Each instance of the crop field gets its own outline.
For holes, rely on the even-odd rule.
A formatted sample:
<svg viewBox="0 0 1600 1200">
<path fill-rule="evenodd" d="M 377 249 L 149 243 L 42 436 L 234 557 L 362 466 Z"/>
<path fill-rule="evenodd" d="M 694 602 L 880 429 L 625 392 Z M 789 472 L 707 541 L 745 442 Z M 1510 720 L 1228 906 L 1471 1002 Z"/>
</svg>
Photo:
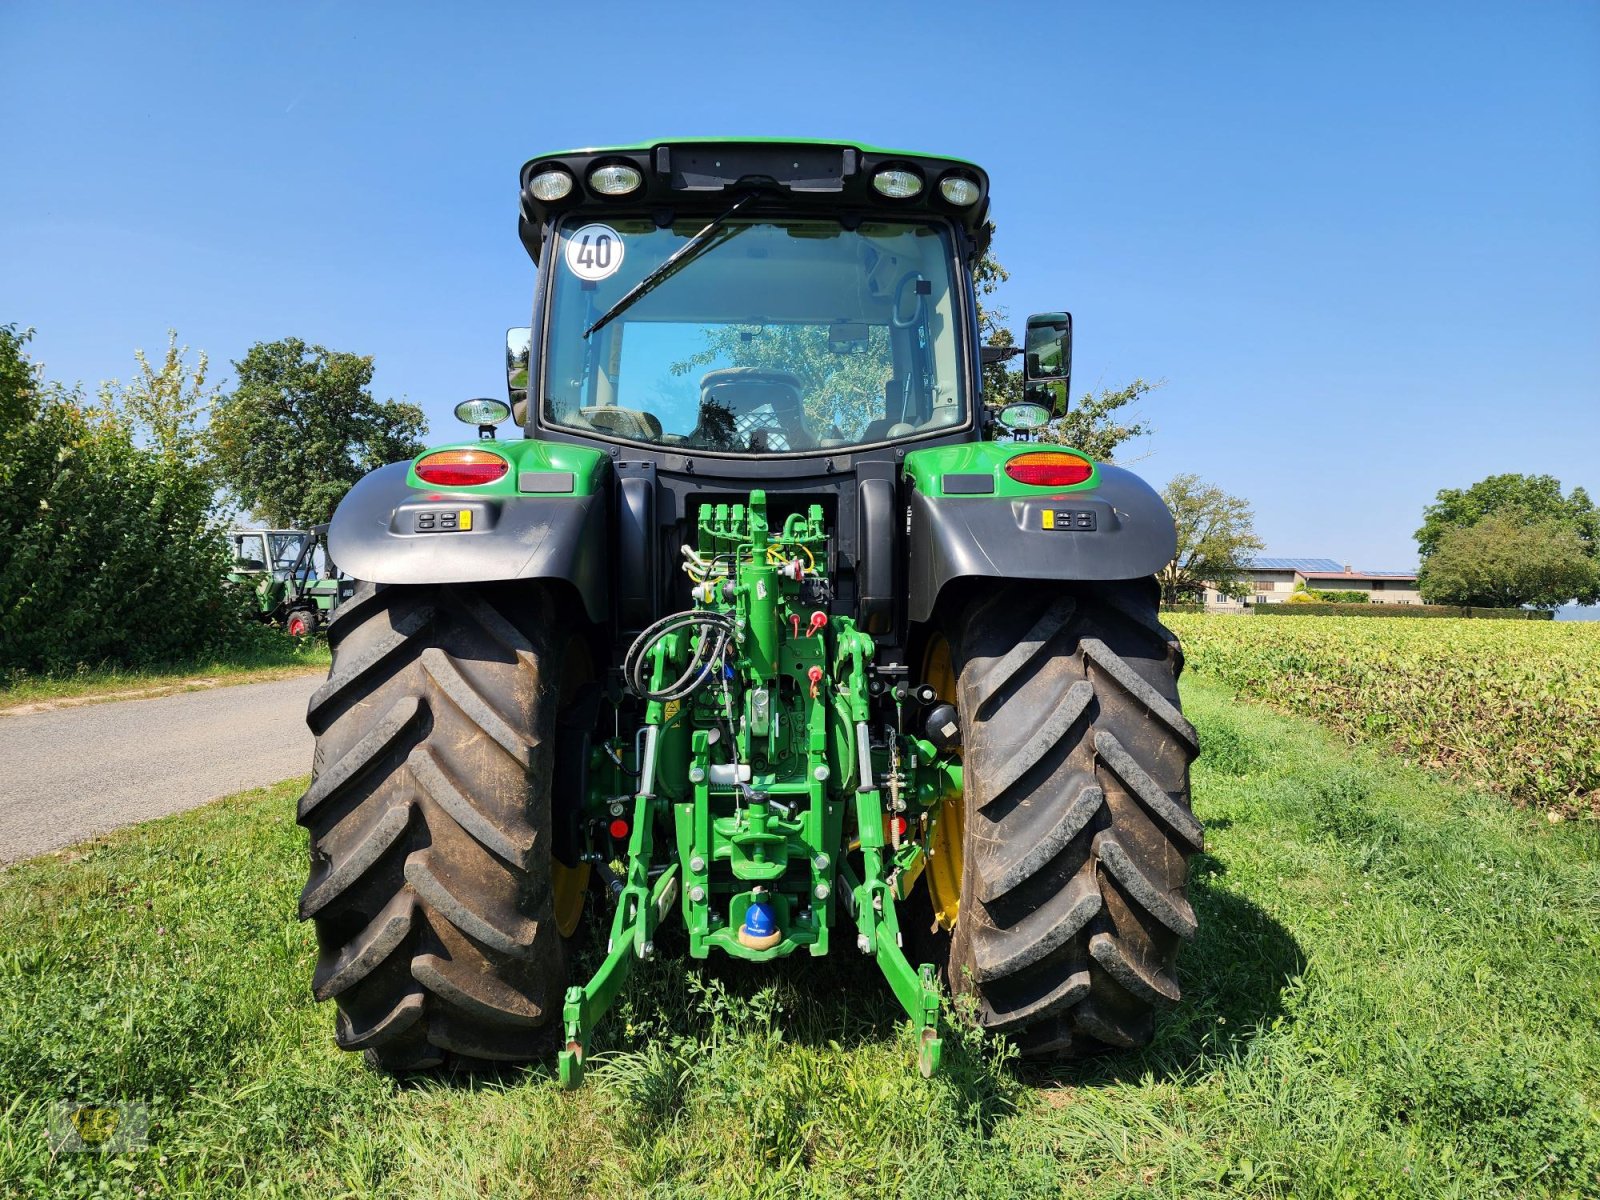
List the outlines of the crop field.
<svg viewBox="0 0 1600 1200">
<path fill-rule="evenodd" d="M 872 964 L 855 956 L 787 961 L 770 970 L 688 962 L 662 937 L 663 958 L 642 967 L 598 1038 L 599 1061 L 583 1090 L 561 1092 L 546 1067 L 396 1083 L 333 1048 L 333 1013 L 309 997 L 315 940 L 294 915 L 307 850 L 292 817 L 299 780 L 133 829 L 0 874 L 0 1194 L 9 1197 L 565 1197 L 569 1196 L 1248 1197 L 1591 1196 L 1600 1192 L 1600 1057 L 1595 982 L 1600 976 L 1600 825 L 1546 820 L 1365 747 L 1350 747 L 1309 722 L 1238 702 L 1204 670 L 1184 692 L 1206 747 L 1195 769 L 1196 808 L 1209 830 L 1190 885 L 1201 931 L 1179 960 L 1184 999 L 1141 1053 L 1054 1067 L 1018 1067 L 1000 1045 L 956 1026 L 942 1074 L 927 1082 L 914 1072 L 910 1032 Z M 45 1129 L 62 1102 L 147 1104 L 149 1147 L 119 1154 L 52 1153 Z"/>
<path fill-rule="evenodd" d="M 1554 814 L 1600 816 L 1600 623 L 1579 623 L 1313 617 L 1273 620 L 1221 615 L 1174 613 L 1163 617 L 1183 638 L 1190 671 L 1287 711 L 1305 714 L 1354 738 L 1370 741 L 1519 803 L 1542 806 Z"/>
</svg>

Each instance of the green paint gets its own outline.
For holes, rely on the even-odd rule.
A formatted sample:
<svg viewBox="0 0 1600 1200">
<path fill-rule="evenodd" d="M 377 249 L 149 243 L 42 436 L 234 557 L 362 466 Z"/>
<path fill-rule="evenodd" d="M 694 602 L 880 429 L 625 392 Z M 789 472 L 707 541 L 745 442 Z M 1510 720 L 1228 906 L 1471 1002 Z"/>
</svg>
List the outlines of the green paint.
<svg viewBox="0 0 1600 1200">
<path fill-rule="evenodd" d="M 566 1045 L 559 1058 L 559 1078 L 569 1087 L 581 1081 L 587 1042 L 638 957 L 648 957 L 658 923 L 675 907 L 685 924 L 692 958 L 722 953 L 751 962 L 796 954 L 826 955 L 842 913 L 856 926 L 843 945 L 872 954 L 918 1032 L 918 1066 L 926 1075 L 938 1067 L 940 989 L 932 966 L 915 967 L 903 953 L 897 907 L 927 854 L 921 831 L 932 830 L 945 799 L 959 788 L 959 767 L 922 738 L 901 735 L 890 747 L 869 747 L 871 780 L 861 780 L 859 727 L 869 716 L 868 683 L 875 642 L 844 616 L 814 627 L 804 579 L 823 576 L 829 535 L 820 505 L 770 527 L 764 492 L 754 491 L 746 504 L 707 505 L 699 514 L 694 567 L 696 610 L 729 623 L 728 649 L 696 690 L 678 700 L 651 699 L 646 706 L 646 748 L 654 737 L 656 770 L 652 779 L 629 738 L 615 737 L 592 755 L 586 829 L 604 830 L 616 796 L 638 788 L 607 956 L 588 983 L 570 988 L 564 1010 Z M 702 629 L 666 632 L 640 648 L 652 692 L 666 691 L 689 670 Z M 747 917 L 758 901 L 771 908 L 776 937 L 765 946 L 743 932 Z M 600 839 L 586 853 L 609 863 L 619 847 Z M 897 837 L 886 823 L 903 814 L 907 831 Z M 852 868 L 852 843 L 859 844 L 861 870 Z M 671 852 L 657 854 L 657 826 Z M 666 868 L 651 887 L 652 868 Z"/>
<path fill-rule="evenodd" d="M 507 473 L 495 482 L 481 485 L 444 488 L 424 482 L 415 474 L 415 459 L 407 476 L 407 485 L 417 489 L 477 496 L 539 497 L 586 496 L 593 495 L 609 469 L 608 456 L 602 451 L 580 446 L 526 438 L 513 440 L 472 440 L 432 447 L 417 459 L 442 450 L 471 449 L 490 451 L 506 459 L 510 465 Z M 573 490 L 566 492 L 524 492 L 519 489 L 519 481 L 523 472 L 572 474 Z"/>
<path fill-rule="evenodd" d="M 1091 491 L 1100 483 L 1098 465 L 1083 452 L 1065 446 L 1036 442 L 981 442 L 961 445 L 935 447 L 909 452 L 904 459 L 904 472 L 919 492 L 934 498 L 944 498 L 943 479 L 944 474 L 991 474 L 995 480 L 994 497 L 1036 497 L 1060 493 Z M 1067 451 L 1090 461 L 1093 469 L 1089 479 L 1076 485 L 1043 487 L 1019 483 L 1004 473 L 1004 466 L 1011 459 L 1020 455 L 1048 451 Z M 963 499 L 976 498 L 964 494 Z"/>
</svg>

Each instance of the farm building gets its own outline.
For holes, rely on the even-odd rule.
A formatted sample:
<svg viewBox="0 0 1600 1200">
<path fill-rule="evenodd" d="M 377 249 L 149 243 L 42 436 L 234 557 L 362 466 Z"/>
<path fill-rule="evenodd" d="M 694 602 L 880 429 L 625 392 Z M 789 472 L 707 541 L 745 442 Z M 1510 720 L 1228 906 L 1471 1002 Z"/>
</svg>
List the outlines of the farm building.
<svg viewBox="0 0 1600 1200">
<path fill-rule="evenodd" d="M 1356 571 L 1349 565 L 1327 558 L 1289 558 L 1256 556 L 1247 574 L 1251 590 L 1243 601 L 1228 598 L 1209 586 L 1203 594 L 1206 608 L 1220 611 L 1238 611 L 1251 604 L 1284 603 L 1300 584 L 1309 590 L 1363 592 L 1374 602 L 1406 604 L 1421 603 L 1416 573 L 1390 571 Z"/>
</svg>

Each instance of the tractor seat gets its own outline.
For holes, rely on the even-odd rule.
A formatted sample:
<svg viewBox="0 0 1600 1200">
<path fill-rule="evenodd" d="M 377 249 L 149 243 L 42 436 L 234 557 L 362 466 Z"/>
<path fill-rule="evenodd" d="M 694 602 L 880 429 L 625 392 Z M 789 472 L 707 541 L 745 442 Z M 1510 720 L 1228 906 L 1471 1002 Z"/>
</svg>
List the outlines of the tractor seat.
<svg viewBox="0 0 1600 1200">
<path fill-rule="evenodd" d="M 695 432 L 694 440 L 711 445 L 757 452 L 777 452 L 817 448 L 817 439 L 805 425 L 800 381 L 788 372 L 752 367 L 732 367 L 709 372 L 700 380 L 700 425 Z"/>
</svg>

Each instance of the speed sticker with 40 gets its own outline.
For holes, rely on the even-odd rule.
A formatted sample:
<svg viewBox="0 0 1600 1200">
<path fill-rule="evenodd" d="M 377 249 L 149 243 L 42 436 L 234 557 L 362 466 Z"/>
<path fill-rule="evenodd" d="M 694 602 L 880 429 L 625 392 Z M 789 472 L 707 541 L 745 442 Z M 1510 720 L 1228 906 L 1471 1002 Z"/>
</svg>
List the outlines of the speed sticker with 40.
<svg viewBox="0 0 1600 1200">
<path fill-rule="evenodd" d="M 586 281 L 598 281 L 609 277 L 621 267 L 624 255 L 623 242 L 616 230 L 607 225 L 595 223 L 583 226 L 568 237 L 565 250 L 565 260 L 568 268 L 573 274 Z"/>
</svg>

